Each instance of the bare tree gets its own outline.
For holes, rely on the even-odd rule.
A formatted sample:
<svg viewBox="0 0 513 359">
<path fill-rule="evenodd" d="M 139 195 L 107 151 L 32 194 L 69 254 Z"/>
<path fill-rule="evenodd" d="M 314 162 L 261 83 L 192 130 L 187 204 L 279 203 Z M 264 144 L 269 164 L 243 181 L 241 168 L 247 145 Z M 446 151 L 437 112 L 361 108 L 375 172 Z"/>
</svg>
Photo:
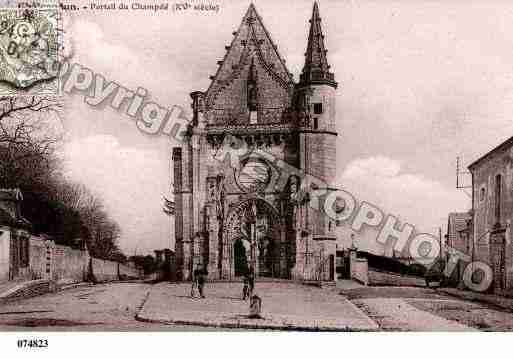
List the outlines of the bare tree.
<svg viewBox="0 0 513 359">
<path fill-rule="evenodd" d="M 66 205 L 66 207 L 79 213 L 82 222 L 89 232 L 88 238 L 84 238 L 87 242 L 87 247 L 92 254 L 100 258 L 109 259 L 117 258 L 121 257 L 117 242 L 121 234 L 121 230 L 118 224 L 111 219 L 105 210 L 102 201 L 95 195 L 84 185 L 79 183 L 67 181 L 60 181 L 53 195 L 53 199 Z"/>
<path fill-rule="evenodd" d="M 34 209 L 33 218 L 44 230 L 45 218 L 41 218 L 42 212 L 46 212 L 47 218 L 54 221 L 53 228 L 62 237 L 87 234 L 85 240 L 92 254 L 105 259 L 124 257 L 116 244 L 121 232 L 119 225 L 110 218 L 104 208 L 102 201 L 82 184 L 70 182 L 64 178 L 60 172 L 60 162 L 55 154 L 62 137 L 61 113 L 63 105 L 56 97 L 0 97 L 0 187 L 17 187 L 32 195 L 30 206 Z M 60 238 L 66 243 L 71 243 L 77 238 Z M 55 218 L 57 212 L 59 218 Z"/>
<path fill-rule="evenodd" d="M 57 169 L 57 163 L 54 155 L 56 147 L 62 136 L 60 117 L 62 104 L 56 97 L 0 97 L 0 187 L 23 187 L 29 183 L 39 182 L 44 183 L 48 176 Z"/>
</svg>

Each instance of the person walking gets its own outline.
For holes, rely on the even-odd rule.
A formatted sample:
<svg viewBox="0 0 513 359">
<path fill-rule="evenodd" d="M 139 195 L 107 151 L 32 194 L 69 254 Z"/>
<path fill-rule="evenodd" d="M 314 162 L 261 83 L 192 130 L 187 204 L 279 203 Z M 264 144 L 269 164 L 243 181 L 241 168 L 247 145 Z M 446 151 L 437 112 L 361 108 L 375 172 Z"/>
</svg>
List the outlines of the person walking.
<svg viewBox="0 0 513 359">
<path fill-rule="evenodd" d="M 255 276 L 253 270 L 254 269 L 250 269 L 248 276 L 249 297 L 250 298 L 252 297 L 254 289 L 255 283 Z"/>
<path fill-rule="evenodd" d="M 204 288 L 206 277 L 205 279 L 206 273 L 206 272 L 202 270 L 199 270 L 198 273 L 197 279 L 197 283 L 199 294 L 201 298 L 205 298 L 204 293 Z"/>
<path fill-rule="evenodd" d="M 249 292 L 249 271 L 245 271 L 243 278 L 243 291 L 242 300 L 245 300 L 249 298 L 250 297 Z"/>
<path fill-rule="evenodd" d="M 199 269 L 197 269 L 193 271 L 193 274 L 191 286 L 191 292 L 190 296 L 193 298 L 195 297 L 195 289 L 197 286 L 199 290 L 198 281 L 199 273 Z"/>
</svg>

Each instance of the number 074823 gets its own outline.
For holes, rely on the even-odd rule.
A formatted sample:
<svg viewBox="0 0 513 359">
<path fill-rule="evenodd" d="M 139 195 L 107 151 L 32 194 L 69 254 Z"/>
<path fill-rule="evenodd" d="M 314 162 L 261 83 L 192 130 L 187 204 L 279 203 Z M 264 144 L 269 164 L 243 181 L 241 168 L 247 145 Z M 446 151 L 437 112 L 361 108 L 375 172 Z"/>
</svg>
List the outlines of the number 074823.
<svg viewBox="0 0 513 359">
<path fill-rule="evenodd" d="M 18 348 L 47 348 L 48 346 L 48 340 L 46 339 L 19 339 L 18 341 L 17 339 L 17 344 Z"/>
</svg>

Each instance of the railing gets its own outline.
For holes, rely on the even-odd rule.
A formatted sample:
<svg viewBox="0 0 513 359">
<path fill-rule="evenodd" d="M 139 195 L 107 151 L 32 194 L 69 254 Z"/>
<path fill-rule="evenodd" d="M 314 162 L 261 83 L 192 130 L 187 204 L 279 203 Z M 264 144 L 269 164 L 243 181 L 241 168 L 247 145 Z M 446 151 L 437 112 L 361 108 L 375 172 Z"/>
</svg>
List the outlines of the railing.
<svg viewBox="0 0 513 359">
<path fill-rule="evenodd" d="M 326 71 L 309 71 L 300 75 L 300 82 L 317 81 L 325 81 L 334 82 L 334 74 Z"/>
<path fill-rule="evenodd" d="M 240 128 L 250 128 L 250 129 L 269 126 L 286 125 L 290 125 L 294 127 L 299 127 L 312 128 L 312 120 L 310 115 L 304 112 L 290 111 L 280 108 L 274 108 L 270 109 L 261 109 L 259 115 L 258 122 L 254 124 L 250 123 L 249 117 L 249 113 L 231 113 L 227 111 L 214 110 L 220 112 L 214 114 L 214 119 L 211 123 L 207 124 L 207 130 L 219 128 L 231 128 L 235 129 Z"/>
<path fill-rule="evenodd" d="M 331 264 L 330 261 L 333 260 L 333 257 L 329 255 L 324 255 L 322 252 L 318 254 L 308 253 L 302 253 L 298 256 L 303 259 L 299 261 L 303 263 L 302 279 L 308 281 L 329 281 L 334 279 L 335 273 L 335 263 Z"/>
</svg>

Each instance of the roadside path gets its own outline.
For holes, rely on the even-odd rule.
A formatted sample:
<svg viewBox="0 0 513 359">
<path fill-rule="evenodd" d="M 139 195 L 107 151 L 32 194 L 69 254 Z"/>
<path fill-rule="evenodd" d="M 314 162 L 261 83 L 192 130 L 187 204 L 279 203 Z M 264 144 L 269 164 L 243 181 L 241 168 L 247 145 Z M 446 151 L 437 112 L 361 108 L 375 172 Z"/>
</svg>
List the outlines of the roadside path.
<svg viewBox="0 0 513 359">
<path fill-rule="evenodd" d="M 446 319 L 442 317 L 417 308 L 409 304 L 404 300 L 400 298 L 368 298 L 353 301 L 356 305 L 368 313 L 371 318 L 379 319 L 382 329 L 402 331 L 474 331 L 475 329 L 459 323 L 456 321 Z"/>
</svg>

